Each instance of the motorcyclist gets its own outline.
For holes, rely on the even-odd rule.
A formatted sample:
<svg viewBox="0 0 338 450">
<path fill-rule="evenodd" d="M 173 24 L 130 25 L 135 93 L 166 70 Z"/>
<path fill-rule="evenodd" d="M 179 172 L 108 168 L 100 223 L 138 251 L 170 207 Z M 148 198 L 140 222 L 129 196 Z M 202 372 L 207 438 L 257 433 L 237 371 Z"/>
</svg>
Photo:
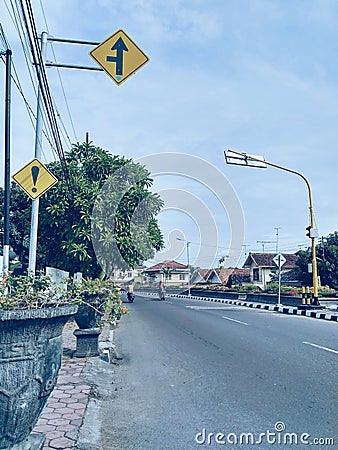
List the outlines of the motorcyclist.
<svg viewBox="0 0 338 450">
<path fill-rule="evenodd" d="M 134 300 L 134 291 L 132 283 L 131 282 L 128 286 L 127 294 L 127 298 L 129 302 L 133 302 Z"/>
<path fill-rule="evenodd" d="M 160 282 L 159 285 L 159 289 L 158 293 L 160 300 L 165 300 L 165 287 L 163 282 Z"/>
</svg>

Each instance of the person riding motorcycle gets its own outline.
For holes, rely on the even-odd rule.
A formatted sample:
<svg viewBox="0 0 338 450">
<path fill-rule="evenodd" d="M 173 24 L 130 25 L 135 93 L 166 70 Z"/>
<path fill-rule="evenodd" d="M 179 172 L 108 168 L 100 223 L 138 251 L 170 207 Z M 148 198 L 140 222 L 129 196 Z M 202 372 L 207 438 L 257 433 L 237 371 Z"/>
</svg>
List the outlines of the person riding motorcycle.
<svg viewBox="0 0 338 450">
<path fill-rule="evenodd" d="M 158 293 L 160 300 L 165 300 L 165 288 L 163 282 L 159 283 L 159 289 Z"/>
<path fill-rule="evenodd" d="M 127 298 L 129 302 L 133 302 L 134 300 L 134 295 L 133 286 L 134 285 L 130 284 L 128 286 L 127 294 Z"/>
</svg>

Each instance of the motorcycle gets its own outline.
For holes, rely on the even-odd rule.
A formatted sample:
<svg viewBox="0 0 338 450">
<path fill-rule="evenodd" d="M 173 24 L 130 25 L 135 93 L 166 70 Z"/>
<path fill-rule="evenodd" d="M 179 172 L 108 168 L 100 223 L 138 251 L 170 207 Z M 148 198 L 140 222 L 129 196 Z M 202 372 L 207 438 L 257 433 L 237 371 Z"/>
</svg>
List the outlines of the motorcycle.
<svg viewBox="0 0 338 450">
<path fill-rule="evenodd" d="M 129 292 L 127 294 L 127 298 L 130 303 L 133 303 L 135 298 L 134 294 Z"/>
</svg>

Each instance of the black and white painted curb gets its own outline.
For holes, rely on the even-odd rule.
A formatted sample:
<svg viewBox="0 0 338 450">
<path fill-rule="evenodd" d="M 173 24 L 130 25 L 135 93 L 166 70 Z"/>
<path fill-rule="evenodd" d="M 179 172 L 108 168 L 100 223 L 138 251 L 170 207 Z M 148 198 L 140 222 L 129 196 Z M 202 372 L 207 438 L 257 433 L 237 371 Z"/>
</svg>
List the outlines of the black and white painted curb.
<svg viewBox="0 0 338 450">
<path fill-rule="evenodd" d="M 338 315 L 333 314 L 325 312 L 320 312 L 308 310 L 298 309 L 297 307 L 285 306 L 280 306 L 268 304 L 249 302 L 238 300 L 231 300 L 220 298 L 190 296 L 177 294 L 167 294 L 167 297 L 188 299 L 213 302 L 247 307 L 255 309 L 266 310 L 279 313 L 310 317 L 313 318 L 338 322 Z M 140 295 L 158 296 L 158 293 L 145 293 L 139 292 Z"/>
</svg>

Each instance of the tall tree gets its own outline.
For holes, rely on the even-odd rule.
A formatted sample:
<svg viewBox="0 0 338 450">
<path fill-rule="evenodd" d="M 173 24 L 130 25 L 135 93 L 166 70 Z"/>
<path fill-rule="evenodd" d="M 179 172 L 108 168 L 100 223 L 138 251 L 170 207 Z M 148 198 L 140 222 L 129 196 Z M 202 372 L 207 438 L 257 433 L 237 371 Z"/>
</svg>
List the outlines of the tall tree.
<svg viewBox="0 0 338 450">
<path fill-rule="evenodd" d="M 327 236 L 326 238 L 322 238 L 320 243 L 316 247 L 318 273 L 320 277 L 322 285 L 327 285 L 332 288 L 338 289 L 338 232 L 336 231 Z M 304 285 L 312 285 L 312 275 L 308 273 L 308 264 L 311 263 L 311 250 L 309 249 L 306 251 L 300 251 L 297 253 L 299 257 L 296 263 L 296 268 L 299 279 L 303 282 Z"/>
<path fill-rule="evenodd" d="M 298 258 L 296 262 L 295 272 L 297 277 L 302 283 L 302 285 L 307 286 L 311 286 L 312 284 L 312 276 L 308 271 L 308 265 L 311 261 L 311 253 L 310 249 L 305 250 L 307 251 L 301 250 L 297 251 Z"/>
<path fill-rule="evenodd" d="M 336 231 L 327 236 L 326 238 L 322 238 L 321 243 L 317 246 L 318 262 L 318 270 L 321 277 L 321 281 L 323 285 L 327 285 L 335 289 L 338 289 L 338 232 Z"/>
<path fill-rule="evenodd" d="M 156 220 L 156 216 L 163 204 L 158 195 L 150 192 L 152 181 L 146 168 L 126 158 L 111 154 L 107 151 L 90 143 L 77 144 L 65 155 L 71 182 L 70 189 L 63 179 L 61 164 L 57 162 L 47 164 L 48 168 L 60 181 L 40 199 L 39 229 L 37 263 L 40 268 L 49 265 L 73 272 L 81 271 L 87 276 L 97 277 L 103 270 L 107 276 L 116 265 L 120 268 L 133 267 L 152 256 L 154 251 L 163 247 L 163 238 Z M 12 217 L 13 226 L 19 231 L 16 241 L 12 235 L 14 249 L 17 253 L 20 244 L 24 253 L 29 224 L 29 203 L 23 193 L 17 192 L 21 202 L 22 217 Z M 101 230 L 94 224 L 102 223 L 102 216 L 96 214 L 100 207 L 104 207 L 105 226 Z M 121 198 L 116 191 L 121 190 L 124 185 L 124 193 Z M 114 253 L 109 253 L 113 245 L 118 250 Z M 137 220 L 140 213 L 144 220 Z M 102 247 L 107 251 L 103 255 L 101 251 Z M 96 213 L 92 218 L 93 208 Z M 104 201 L 97 206 L 100 199 Z"/>
</svg>

